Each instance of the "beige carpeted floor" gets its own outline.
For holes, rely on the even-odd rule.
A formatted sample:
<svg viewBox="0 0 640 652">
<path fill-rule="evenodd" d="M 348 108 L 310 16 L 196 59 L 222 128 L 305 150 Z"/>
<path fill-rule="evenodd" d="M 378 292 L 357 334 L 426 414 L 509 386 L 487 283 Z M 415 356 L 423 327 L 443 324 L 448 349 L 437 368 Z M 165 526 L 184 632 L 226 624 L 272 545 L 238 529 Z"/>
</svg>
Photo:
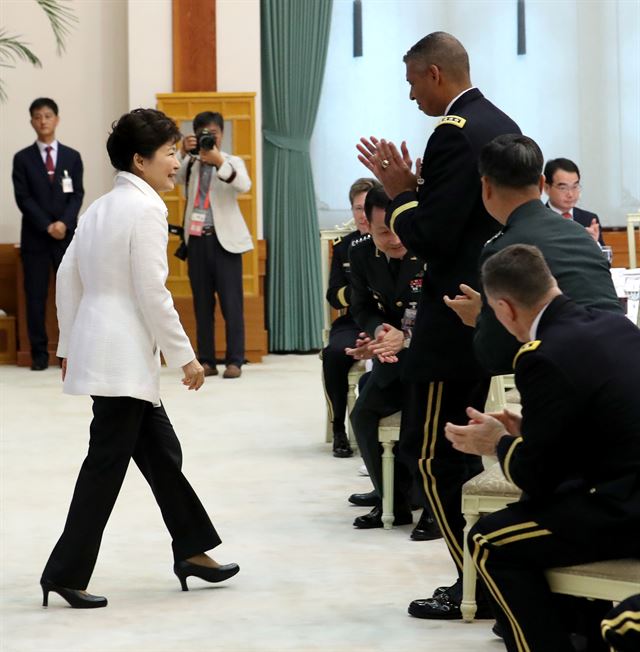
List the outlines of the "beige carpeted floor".
<svg viewBox="0 0 640 652">
<path fill-rule="evenodd" d="M 86 451 L 91 399 L 61 395 L 58 369 L 41 372 L 0 366 L 1 448 L 1 610 L 0 651 L 5 652 L 400 652 L 499 652 L 504 647 L 490 632 L 491 623 L 431 622 L 410 618 L 405 611 L 411 599 L 429 596 L 434 587 L 452 582 L 454 572 L 443 542 L 411 542 L 409 525 L 389 531 L 357 531 L 351 526 L 354 517 L 366 511 L 347 505 L 350 492 L 369 490 L 369 479 L 357 476 L 360 458 L 334 459 L 324 441 L 325 413 L 318 357 L 310 356 L 268 356 L 262 365 L 247 365 L 241 380 L 208 379 L 201 392 L 186 392 L 174 370 L 162 370 L 162 396 L 183 446 L 185 471 L 211 515 L 224 541 L 214 554 L 222 562 L 237 561 L 241 567 L 240 575 L 223 585 L 211 586 L 192 579 L 189 593 L 182 593 L 172 570 L 170 543 L 152 496 L 135 466 L 131 467 L 104 537 L 101 553 L 89 590 L 109 597 L 109 607 L 96 610 L 73 610 L 52 594 L 48 609 L 42 608 L 38 580 L 45 561 L 62 528 L 77 471 Z"/>
</svg>

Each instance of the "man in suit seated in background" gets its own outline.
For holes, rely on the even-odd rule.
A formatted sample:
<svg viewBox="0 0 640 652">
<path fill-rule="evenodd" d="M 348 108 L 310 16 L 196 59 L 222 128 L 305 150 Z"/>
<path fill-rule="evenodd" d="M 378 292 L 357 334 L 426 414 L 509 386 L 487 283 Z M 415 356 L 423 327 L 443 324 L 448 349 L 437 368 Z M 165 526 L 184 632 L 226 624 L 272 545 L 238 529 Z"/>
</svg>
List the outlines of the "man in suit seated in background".
<svg viewBox="0 0 640 652">
<path fill-rule="evenodd" d="M 425 263 L 409 252 L 385 224 L 385 214 L 390 200 L 380 185 L 376 184 L 366 195 L 365 212 L 371 234 L 355 240 L 350 247 L 351 277 L 351 309 L 353 317 L 363 332 L 349 352 L 356 359 L 374 358 L 373 369 L 359 396 L 351 416 L 352 424 L 361 453 L 375 489 L 372 511 L 355 519 L 354 526 L 360 529 L 378 528 L 383 526 L 381 517 L 382 481 L 381 447 L 378 441 L 378 424 L 380 419 L 401 410 L 407 394 L 405 385 L 400 378 L 406 357 L 425 271 Z M 402 461 L 402 455 L 396 455 L 394 485 L 394 525 L 412 524 L 411 502 L 412 474 Z M 430 540 L 441 536 L 438 527 L 426 506 L 425 496 L 423 513 L 411 536 L 415 540 Z M 366 505 L 362 498 L 371 498 L 370 494 L 354 494 L 349 499 L 353 504 Z M 399 447 L 402 451 L 402 428 Z"/>
<path fill-rule="evenodd" d="M 601 226 L 598 216 L 594 213 L 578 208 L 576 204 L 580 197 L 580 174 L 578 166 L 571 160 L 564 158 L 556 158 L 547 162 L 544 168 L 545 183 L 544 190 L 548 197 L 547 205 L 554 211 L 567 219 L 572 219 L 582 225 L 601 246 L 605 244 L 602 235 Z"/>
<path fill-rule="evenodd" d="M 56 129 L 59 123 L 59 111 L 56 102 L 49 98 L 37 98 L 29 107 L 31 125 L 37 135 L 37 141 L 14 155 L 12 176 L 16 202 L 22 214 L 20 250 L 23 268 L 28 331 L 31 348 L 32 370 L 43 370 L 48 367 L 49 357 L 45 319 L 47 298 L 51 266 L 56 273 L 74 233 L 84 194 L 83 181 L 83 165 L 80 155 L 77 151 L 58 142 L 56 138 Z"/>
<path fill-rule="evenodd" d="M 623 315 L 579 306 L 561 292 L 539 249 L 528 245 L 511 245 L 485 261 L 481 270 L 482 284 L 489 303 L 503 327 L 523 344 L 513 363 L 516 383 L 521 396 L 522 418 L 507 411 L 488 415 L 468 407 L 468 424 L 446 424 L 446 436 L 457 450 L 478 455 L 497 455 L 506 478 L 523 490 L 522 500 L 481 518 L 469 533 L 468 541 L 475 565 L 488 587 L 508 651 L 573 652 L 567 611 L 558 608 L 544 575 L 545 569 L 602 560 L 640 556 L 640 402 L 636 393 L 640 383 L 640 330 Z M 588 650 L 606 650 L 599 635 L 601 613 L 592 624 L 593 639 Z"/>
<path fill-rule="evenodd" d="M 331 326 L 328 343 L 322 353 L 323 378 L 325 391 L 330 408 L 333 433 L 333 455 L 340 458 L 349 457 L 353 455 L 346 433 L 345 426 L 348 386 L 348 374 L 354 362 L 353 357 L 347 355 L 345 349 L 353 346 L 360 330 L 353 318 L 350 311 L 351 296 L 349 250 L 352 242 L 368 231 L 368 223 L 364 210 L 365 197 L 376 181 L 370 178 L 359 178 L 351 186 L 349 192 L 349 200 L 356 229 L 347 235 L 334 239 L 330 275 L 326 295 L 326 299 L 334 309 L 342 311 L 341 315 L 335 319 Z"/>
</svg>

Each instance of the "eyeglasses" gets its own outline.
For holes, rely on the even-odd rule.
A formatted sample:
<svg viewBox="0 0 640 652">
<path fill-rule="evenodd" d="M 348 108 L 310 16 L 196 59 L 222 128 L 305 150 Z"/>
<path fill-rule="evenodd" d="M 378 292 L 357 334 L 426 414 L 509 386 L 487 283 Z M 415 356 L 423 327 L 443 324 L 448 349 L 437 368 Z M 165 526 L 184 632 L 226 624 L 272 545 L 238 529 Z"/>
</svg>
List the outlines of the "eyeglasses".
<svg viewBox="0 0 640 652">
<path fill-rule="evenodd" d="M 553 188 L 556 188 L 560 193 L 576 192 L 580 191 L 582 186 L 578 183 L 572 185 L 562 183 L 558 184 L 551 184 Z"/>
</svg>

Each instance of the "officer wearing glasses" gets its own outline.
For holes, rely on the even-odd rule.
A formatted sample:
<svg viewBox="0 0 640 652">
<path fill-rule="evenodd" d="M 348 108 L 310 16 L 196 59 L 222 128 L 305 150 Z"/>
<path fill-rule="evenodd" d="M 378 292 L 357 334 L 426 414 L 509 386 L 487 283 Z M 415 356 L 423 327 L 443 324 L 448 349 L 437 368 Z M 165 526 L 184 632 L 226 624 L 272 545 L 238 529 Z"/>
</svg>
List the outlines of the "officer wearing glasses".
<svg viewBox="0 0 640 652">
<path fill-rule="evenodd" d="M 583 225 L 593 238 L 600 246 L 604 246 L 600 222 L 597 214 L 575 207 L 579 199 L 581 189 L 579 168 L 574 162 L 565 158 L 557 158 L 547 162 L 544 169 L 545 182 L 544 190 L 548 197 L 547 206 L 567 219 L 571 219 Z"/>
</svg>

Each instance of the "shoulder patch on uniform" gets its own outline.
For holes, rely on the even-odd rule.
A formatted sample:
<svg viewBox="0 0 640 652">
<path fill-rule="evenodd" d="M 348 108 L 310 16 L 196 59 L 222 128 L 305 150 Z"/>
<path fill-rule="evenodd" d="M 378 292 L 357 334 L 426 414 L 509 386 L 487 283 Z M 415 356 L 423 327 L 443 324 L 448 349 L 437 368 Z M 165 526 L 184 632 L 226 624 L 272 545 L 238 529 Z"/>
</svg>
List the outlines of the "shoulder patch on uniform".
<svg viewBox="0 0 640 652">
<path fill-rule="evenodd" d="M 362 243 L 370 240 L 371 239 L 371 235 L 369 234 L 365 234 L 358 238 L 357 238 L 351 242 L 351 246 L 354 247 Z"/>
<path fill-rule="evenodd" d="M 532 340 L 522 345 L 514 358 L 513 363 L 513 368 L 515 369 L 516 364 L 518 360 L 522 354 L 534 351 L 541 345 L 541 340 Z"/>
<path fill-rule="evenodd" d="M 459 116 L 453 115 L 449 115 L 442 117 L 440 121 L 436 124 L 436 128 L 440 126 L 445 124 L 449 124 L 457 127 L 462 128 L 465 126 L 467 120 Z"/>
<path fill-rule="evenodd" d="M 332 243 L 334 246 L 339 244 L 343 239 L 340 235 L 332 240 Z"/>
</svg>

